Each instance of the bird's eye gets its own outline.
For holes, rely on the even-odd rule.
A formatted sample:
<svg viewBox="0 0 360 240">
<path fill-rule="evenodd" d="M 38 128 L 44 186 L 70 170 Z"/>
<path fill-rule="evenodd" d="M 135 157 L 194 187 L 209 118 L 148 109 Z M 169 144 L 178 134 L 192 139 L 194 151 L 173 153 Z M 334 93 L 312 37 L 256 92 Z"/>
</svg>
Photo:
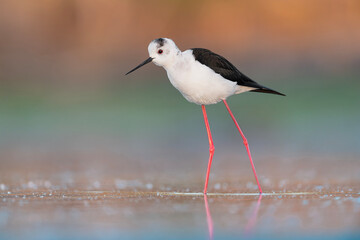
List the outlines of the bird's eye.
<svg viewBox="0 0 360 240">
<path fill-rule="evenodd" d="M 158 51 L 159 54 L 162 54 L 163 52 L 162 48 L 161 50 L 160 48 Z"/>
</svg>

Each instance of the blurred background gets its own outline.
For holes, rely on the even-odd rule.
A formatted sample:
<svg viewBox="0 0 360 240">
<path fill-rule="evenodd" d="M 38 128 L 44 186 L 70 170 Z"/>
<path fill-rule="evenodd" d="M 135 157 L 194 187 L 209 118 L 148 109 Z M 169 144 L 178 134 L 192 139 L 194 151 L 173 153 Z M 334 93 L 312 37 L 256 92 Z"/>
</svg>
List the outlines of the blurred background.
<svg viewBox="0 0 360 240">
<path fill-rule="evenodd" d="M 341 239 L 349 232 L 359 233 L 360 188 L 360 0 L 321 0 L 313 1 L 291 0 L 216 1 L 164 0 L 39 0 L 25 1 L 1 0 L 0 13 L 0 197 L 0 238 L 15 239 L 17 234 L 23 234 L 20 238 L 49 239 L 56 236 L 66 236 L 72 240 L 76 234 L 94 238 L 128 236 L 143 239 L 153 232 L 161 233 L 165 229 L 166 239 L 183 236 L 182 228 L 201 235 L 197 239 L 206 237 L 206 216 L 213 214 L 215 235 L 238 234 L 251 220 L 255 226 L 257 212 L 260 205 L 259 218 L 256 228 L 268 238 L 268 232 L 291 234 L 326 233 L 330 237 Z M 263 196 L 262 206 L 256 196 L 234 197 L 209 197 L 210 211 L 205 215 L 203 196 L 159 196 L 158 192 L 202 192 L 208 158 L 208 142 L 200 106 L 188 103 L 170 83 L 163 69 L 150 64 L 127 76 L 126 72 L 148 58 L 147 46 L 154 38 L 171 37 L 181 50 L 197 47 L 207 48 L 226 57 L 245 74 L 257 82 L 287 95 L 286 97 L 257 93 L 246 93 L 230 97 L 228 103 L 248 139 L 257 171 L 264 192 L 303 192 L 312 194 Z M 258 192 L 242 140 L 223 104 L 207 106 L 208 114 L 216 148 L 209 185 L 209 192 Z M 152 195 L 136 195 L 140 192 L 156 192 Z"/>
<path fill-rule="evenodd" d="M 127 77 L 123 75 L 148 57 L 147 46 L 151 40 L 160 37 L 171 37 L 181 50 L 196 47 L 208 48 L 226 57 L 247 75 L 259 83 L 284 93 L 286 97 L 256 93 L 247 93 L 230 97 L 229 103 L 248 139 L 261 176 L 269 177 L 273 171 L 281 171 L 282 167 L 293 166 L 294 162 L 312 162 L 305 166 L 311 176 L 317 175 L 312 169 L 317 160 L 322 166 L 341 165 L 346 160 L 352 164 L 359 164 L 360 146 L 359 76 L 360 70 L 360 2 L 355 0 L 285 1 L 177 1 L 53 0 L 16 1 L 2 0 L 0 14 L 0 165 L 3 177 L 26 183 L 30 178 L 45 179 L 48 174 L 54 176 L 76 169 L 81 173 L 96 178 L 102 173 L 107 176 L 129 178 L 152 176 L 160 170 L 181 176 L 195 176 L 202 182 L 207 162 L 208 144 L 200 106 L 188 103 L 171 85 L 163 69 L 150 64 Z M 216 148 L 213 175 L 236 176 L 243 171 L 244 178 L 252 177 L 247 158 L 240 138 L 222 103 L 207 108 Z M 291 180 L 291 171 L 279 175 Z"/>
</svg>

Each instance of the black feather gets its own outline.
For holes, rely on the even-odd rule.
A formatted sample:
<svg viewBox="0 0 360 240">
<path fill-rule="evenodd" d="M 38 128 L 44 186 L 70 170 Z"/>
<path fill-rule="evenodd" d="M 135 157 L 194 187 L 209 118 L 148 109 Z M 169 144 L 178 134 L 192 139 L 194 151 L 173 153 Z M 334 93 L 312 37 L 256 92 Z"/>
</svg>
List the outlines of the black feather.
<svg viewBox="0 0 360 240">
<path fill-rule="evenodd" d="M 203 64 L 207 66 L 226 79 L 237 83 L 237 85 L 256 88 L 255 90 L 252 90 L 252 92 L 259 92 L 276 94 L 280 95 L 285 96 L 284 94 L 278 92 L 263 86 L 257 83 L 239 71 L 236 67 L 223 57 L 209 50 L 201 48 L 192 48 L 193 54 L 196 60 Z"/>
<path fill-rule="evenodd" d="M 164 46 L 165 42 L 165 39 L 163 38 L 159 38 L 154 40 L 153 41 L 159 44 L 159 48 L 160 47 Z"/>
</svg>

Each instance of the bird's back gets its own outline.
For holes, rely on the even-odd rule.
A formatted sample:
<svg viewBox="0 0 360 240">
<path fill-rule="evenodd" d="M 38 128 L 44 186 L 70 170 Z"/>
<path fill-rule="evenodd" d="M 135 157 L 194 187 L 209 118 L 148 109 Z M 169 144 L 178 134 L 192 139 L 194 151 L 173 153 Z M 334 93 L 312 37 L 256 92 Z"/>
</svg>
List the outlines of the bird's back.
<svg viewBox="0 0 360 240">
<path fill-rule="evenodd" d="M 207 49 L 201 48 L 193 48 L 192 50 L 196 61 L 199 61 L 200 63 L 205 65 L 212 69 L 215 72 L 219 74 L 224 78 L 230 81 L 236 82 L 236 84 L 240 86 L 247 87 L 251 91 L 256 92 L 273 93 L 271 94 L 285 95 L 283 94 L 263 86 L 257 83 L 242 73 L 231 63 L 223 57 Z"/>
</svg>

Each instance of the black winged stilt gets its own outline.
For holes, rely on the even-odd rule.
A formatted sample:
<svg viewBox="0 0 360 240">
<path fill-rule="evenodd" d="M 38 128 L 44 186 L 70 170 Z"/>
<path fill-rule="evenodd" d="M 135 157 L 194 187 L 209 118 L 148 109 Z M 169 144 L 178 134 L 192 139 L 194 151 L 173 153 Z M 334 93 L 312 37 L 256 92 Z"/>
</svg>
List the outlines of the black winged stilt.
<svg viewBox="0 0 360 240">
<path fill-rule="evenodd" d="M 209 50 L 201 48 L 194 48 L 181 52 L 173 41 L 168 38 L 159 38 L 152 41 L 148 46 L 149 58 L 126 74 L 126 75 L 132 72 L 148 63 L 152 62 L 159 66 L 163 67 L 166 71 L 169 79 L 172 84 L 188 101 L 201 105 L 209 142 L 209 158 L 204 189 L 204 194 L 206 194 L 213 155 L 215 150 L 206 112 L 205 105 L 214 104 L 223 101 L 243 140 L 259 190 L 261 195 L 262 191 L 251 155 L 248 142 L 234 116 L 231 111 L 226 99 L 232 95 L 244 92 L 258 92 L 275 94 L 285 96 L 285 95 L 257 83 L 239 71 L 236 67 L 223 57 Z"/>
</svg>

